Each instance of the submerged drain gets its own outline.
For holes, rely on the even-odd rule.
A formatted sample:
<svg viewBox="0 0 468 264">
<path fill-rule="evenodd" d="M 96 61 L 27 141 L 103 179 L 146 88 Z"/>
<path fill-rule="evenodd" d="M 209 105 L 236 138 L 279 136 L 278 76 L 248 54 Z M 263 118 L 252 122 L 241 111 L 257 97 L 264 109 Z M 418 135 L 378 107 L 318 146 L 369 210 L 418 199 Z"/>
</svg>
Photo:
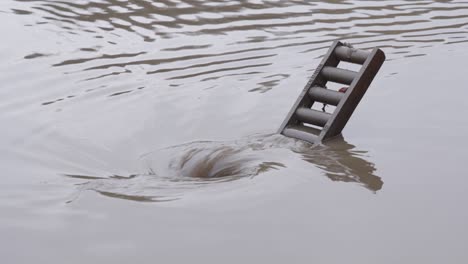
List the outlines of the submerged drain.
<svg viewBox="0 0 468 264">
<path fill-rule="evenodd" d="M 365 151 L 359 151 L 342 139 L 335 140 L 329 144 L 312 147 L 307 143 L 276 134 L 253 136 L 239 140 L 218 142 L 211 141 L 195 142 L 159 149 L 144 155 L 140 158 L 140 167 L 134 174 L 105 176 L 99 175 L 82 175 L 69 173 L 64 175 L 73 180 L 79 191 L 72 196 L 69 201 L 76 200 L 83 191 L 91 191 L 110 198 L 129 200 L 140 202 L 167 202 L 177 200 L 189 195 L 207 192 L 211 194 L 224 193 L 225 188 L 231 189 L 241 189 L 245 186 L 251 186 L 250 179 L 265 172 L 270 176 L 281 175 L 277 180 L 285 179 L 291 176 L 309 177 L 323 175 L 333 181 L 346 182 L 354 182 L 372 191 L 377 191 L 382 188 L 383 182 L 376 174 L 374 164 L 366 160 Z"/>
<path fill-rule="evenodd" d="M 207 180 L 211 179 L 216 180 L 229 179 L 233 179 L 242 177 L 255 176 L 263 172 L 273 169 L 277 169 L 286 166 L 278 162 L 272 161 L 263 156 L 259 152 L 261 149 L 258 144 L 232 143 L 233 144 L 214 142 L 196 142 L 185 145 L 177 146 L 169 148 L 150 154 L 146 159 L 150 162 L 149 166 L 154 174 L 164 174 L 169 175 L 174 179 L 203 179 Z M 172 157 L 167 162 L 167 168 L 162 167 L 160 161 L 168 157 Z"/>
</svg>

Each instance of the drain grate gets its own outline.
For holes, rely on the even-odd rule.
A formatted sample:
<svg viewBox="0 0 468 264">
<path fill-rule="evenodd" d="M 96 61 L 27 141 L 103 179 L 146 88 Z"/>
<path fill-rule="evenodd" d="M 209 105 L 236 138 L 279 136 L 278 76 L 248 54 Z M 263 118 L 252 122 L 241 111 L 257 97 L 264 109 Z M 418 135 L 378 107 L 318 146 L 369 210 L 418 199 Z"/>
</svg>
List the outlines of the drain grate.
<svg viewBox="0 0 468 264">
<path fill-rule="evenodd" d="M 343 129 L 377 73 L 385 60 L 385 55 L 382 50 L 375 48 L 371 51 L 356 49 L 339 41 L 335 41 L 330 48 L 290 111 L 278 132 L 286 136 L 299 139 L 312 143 L 318 143 L 339 135 Z M 341 61 L 362 65 L 359 71 L 355 71 L 339 68 L 338 65 Z M 333 112 L 329 113 L 312 109 L 315 104 L 322 104 L 326 104 L 336 106 Z M 326 88 L 327 82 L 332 82 L 350 86 L 342 92 Z"/>
</svg>

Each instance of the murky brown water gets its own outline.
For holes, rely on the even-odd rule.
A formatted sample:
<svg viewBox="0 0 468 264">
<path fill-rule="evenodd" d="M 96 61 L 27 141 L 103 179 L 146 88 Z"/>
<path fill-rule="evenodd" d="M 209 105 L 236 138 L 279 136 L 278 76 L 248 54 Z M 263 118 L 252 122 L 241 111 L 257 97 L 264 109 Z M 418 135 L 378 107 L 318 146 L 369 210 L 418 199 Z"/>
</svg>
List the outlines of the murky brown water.
<svg viewBox="0 0 468 264">
<path fill-rule="evenodd" d="M 468 1 L 251 1 L 51 0 L 1 0 L 0 7 L 0 170 L 0 263 L 407 263 L 464 263 L 468 261 L 468 231 L 466 154 L 468 127 L 466 100 L 468 47 Z M 383 47 L 388 59 L 340 138 L 324 146 L 315 147 L 274 134 L 331 42 L 341 38 L 360 48 Z"/>
</svg>

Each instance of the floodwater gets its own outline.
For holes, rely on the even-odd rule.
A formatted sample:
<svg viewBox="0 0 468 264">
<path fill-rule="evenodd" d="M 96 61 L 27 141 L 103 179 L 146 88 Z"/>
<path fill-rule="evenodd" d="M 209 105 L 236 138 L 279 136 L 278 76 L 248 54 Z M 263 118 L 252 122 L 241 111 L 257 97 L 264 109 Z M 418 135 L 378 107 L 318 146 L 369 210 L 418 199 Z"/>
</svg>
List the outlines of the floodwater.
<svg viewBox="0 0 468 264">
<path fill-rule="evenodd" d="M 468 1 L 299 1 L 261 0 L 217 1 L 195 0 L 1 0 L 0 8 L 0 263 L 18 263 L 468 263 L 468 175 L 466 171 L 468 134 L 468 110 L 466 106 L 468 75 Z M 287 113 L 328 47 L 337 38 L 361 48 L 381 47 L 386 53 L 387 60 L 345 129 L 342 137 L 316 147 L 275 134 Z"/>
</svg>

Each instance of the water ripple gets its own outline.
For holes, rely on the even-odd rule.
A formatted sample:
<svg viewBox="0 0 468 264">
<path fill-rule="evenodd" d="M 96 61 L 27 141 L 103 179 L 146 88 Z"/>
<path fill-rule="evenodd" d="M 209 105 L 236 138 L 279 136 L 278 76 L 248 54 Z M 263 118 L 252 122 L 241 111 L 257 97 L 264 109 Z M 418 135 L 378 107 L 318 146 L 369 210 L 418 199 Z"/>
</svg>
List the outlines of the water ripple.
<svg viewBox="0 0 468 264">
<path fill-rule="evenodd" d="M 9 11 L 23 17 L 28 17 L 26 25 L 36 25 L 44 30 L 69 35 L 70 40 L 78 44 L 94 42 L 99 39 L 99 49 L 83 46 L 74 52 L 60 52 L 49 60 L 52 66 L 64 67 L 64 73 L 74 73 L 68 76 L 80 81 L 102 81 L 109 78 L 128 78 L 119 75 L 123 72 L 132 74 L 132 67 L 138 67 L 168 87 L 176 81 L 191 79 L 195 81 L 234 77 L 236 73 L 248 68 L 260 75 L 283 74 L 275 69 L 294 67 L 303 62 L 298 57 L 311 53 L 309 58 L 317 58 L 316 53 L 323 52 L 332 40 L 342 38 L 361 47 L 384 46 L 391 60 L 414 55 L 424 54 L 424 49 L 434 45 L 462 43 L 463 39 L 455 42 L 453 38 L 464 38 L 467 32 L 468 18 L 464 12 L 468 7 L 468 3 L 461 1 L 394 1 L 390 3 L 381 1 L 244 1 L 161 1 L 155 2 L 139 0 L 127 1 L 106 0 L 100 1 L 15 0 Z M 49 52 L 33 51 L 23 57 L 30 59 Z M 175 73 L 184 70 L 189 72 L 196 68 L 207 68 L 196 73 Z M 297 60 L 289 62 L 278 58 L 284 56 Z M 309 70 L 315 66 L 311 63 L 303 70 Z M 272 89 L 280 84 L 270 84 Z M 247 91 L 257 91 L 251 87 Z M 260 59 L 261 63 L 252 62 Z M 123 69 L 116 71 L 115 67 Z M 262 86 L 262 82 L 255 85 Z"/>
<path fill-rule="evenodd" d="M 282 171 L 284 175 L 304 174 L 300 170 L 306 170 L 308 177 L 314 176 L 314 170 L 310 168 L 310 164 L 321 170 L 324 175 L 333 181 L 358 183 L 367 189 L 376 192 L 382 188 L 383 182 L 375 173 L 375 165 L 365 159 L 366 151 L 356 150 L 354 146 L 349 144 L 342 139 L 338 139 L 333 143 L 312 148 L 309 144 L 277 135 L 257 135 L 234 141 L 207 141 L 193 142 L 160 149 L 146 154 L 141 157 L 141 172 L 124 176 L 115 175 L 107 176 L 93 176 L 67 173 L 63 175 L 69 178 L 84 181 L 77 184 L 78 192 L 73 199 L 77 198 L 84 191 L 93 191 L 109 197 L 144 202 L 162 202 L 178 200 L 193 193 L 211 190 L 212 185 L 220 185 L 243 179 L 248 181 L 254 177 L 273 170 Z M 292 160 L 301 161 L 306 165 L 299 168 L 288 168 L 287 164 Z"/>
<path fill-rule="evenodd" d="M 121 127 L 157 123 L 157 129 L 172 125 L 184 131 L 168 135 L 153 131 L 152 136 L 166 139 L 191 133 L 196 126 L 190 118 L 202 123 L 207 119 L 225 120 L 242 123 L 253 110 L 275 116 L 281 112 L 278 105 L 291 105 L 279 99 L 291 100 L 291 92 L 301 88 L 332 41 L 342 38 L 360 48 L 382 47 L 390 63 L 403 59 L 410 60 L 426 55 L 434 46 L 462 45 L 468 41 L 468 1 L 306 1 L 246 0 L 224 1 L 163 0 L 159 1 L 135 0 L 126 1 L 112 0 L 5 0 L 0 5 L 0 16 L 6 21 L 16 21 L 0 28 L 15 40 L 1 49 L 1 83 L 9 84 L 1 89 L 0 112 L 11 115 L 41 116 L 48 123 L 55 119 L 66 124 L 73 123 L 70 119 L 87 120 L 119 110 L 122 120 L 116 114 L 112 121 L 126 123 Z M 287 150 L 287 155 L 309 162 L 326 172 L 327 177 L 335 181 L 350 181 L 359 183 L 372 191 L 378 191 L 384 183 L 374 173 L 374 165 L 352 151 L 353 147 L 342 142 L 339 151 L 327 149 L 296 149 L 287 144 L 261 142 L 266 146 L 256 150 L 250 140 L 239 142 L 198 142 L 157 151 L 150 155 L 148 170 L 135 172 L 133 177 L 92 176 L 69 174 L 69 178 L 89 181 L 80 185 L 83 189 L 92 190 L 109 197 L 147 201 L 162 201 L 179 198 L 188 190 L 232 179 L 247 179 L 265 170 L 289 170 L 288 162 L 277 156 Z M 132 110 L 147 117 L 150 121 L 133 122 Z M 166 115 L 158 113 L 168 109 L 174 111 Z M 134 110 L 146 106 L 144 113 Z"/>
</svg>

